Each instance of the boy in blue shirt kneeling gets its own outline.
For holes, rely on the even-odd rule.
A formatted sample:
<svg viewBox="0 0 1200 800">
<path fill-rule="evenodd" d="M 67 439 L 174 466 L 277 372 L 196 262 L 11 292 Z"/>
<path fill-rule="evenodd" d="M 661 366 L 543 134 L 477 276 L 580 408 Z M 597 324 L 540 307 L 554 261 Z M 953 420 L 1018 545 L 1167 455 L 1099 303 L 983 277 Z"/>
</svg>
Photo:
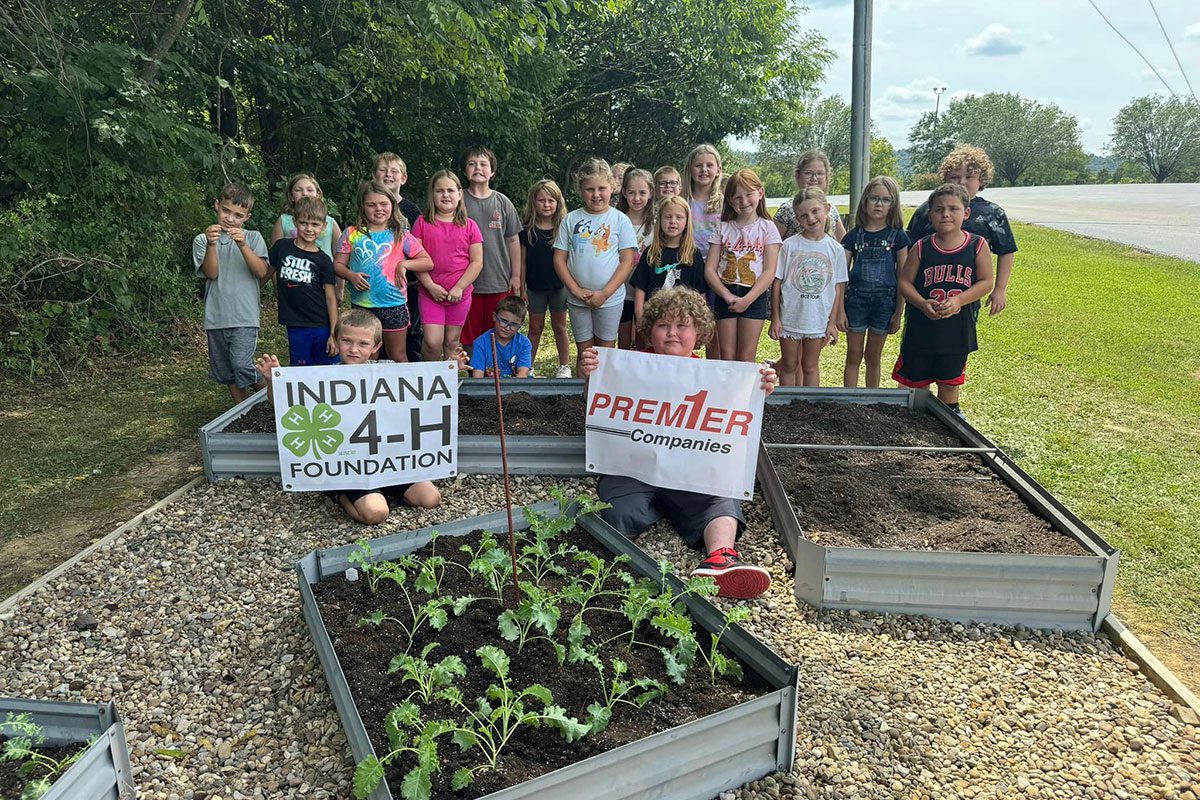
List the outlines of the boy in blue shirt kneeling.
<svg viewBox="0 0 1200 800">
<path fill-rule="evenodd" d="M 494 368 L 492 342 L 494 336 L 500 369 L 500 377 L 512 377 L 523 378 L 531 376 L 533 364 L 532 345 L 530 339 L 519 331 L 527 311 L 526 303 L 518 296 L 512 295 L 502 299 L 493 315 L 495 327 L 479 336 L 473 345 L 470 366 L 472 378 L 492 377 Z"/>
</svg>

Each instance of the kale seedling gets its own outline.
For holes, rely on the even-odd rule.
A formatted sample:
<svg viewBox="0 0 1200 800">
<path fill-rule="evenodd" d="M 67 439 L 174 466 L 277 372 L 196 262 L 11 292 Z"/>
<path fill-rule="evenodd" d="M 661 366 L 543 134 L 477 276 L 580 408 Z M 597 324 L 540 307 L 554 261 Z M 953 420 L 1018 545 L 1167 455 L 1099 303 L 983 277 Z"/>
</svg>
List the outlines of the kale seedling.
<svg viewBox="0 0 1200 800">
<path fill-rule="evenodd" d="M 566 648 L 552 637 L 557 627 L 561 613 L 559 608 L 560 594 L 546 591 L 533 583 L 522 581 L 520 585 L 522 598 L 516 609 L 505 609 L 498 617 L 499 632 L 506 641 L 517 641 L 517 652 L 520 653 L 528 642 L 539 639 L 548 642 L 555 651 L 558 663 L 562 665 L 566 656 Z M 543 631 L 539 635 L 536 630 Z"/>
<path fill-rule="evenodd" d="M 603 660 L 593 651 L 584 651 L 578 659 L 593 666 L 598 672 L 602 691 L 603 703 L 593 702 L 588 707 L 588 722 L 591 734 L 598 734 L 608 727 L 611 720 L 613 710 L 617 704 L 623 703 L 639 708 L 665 694 L 667 690 L 666 685 L 656 679 L 645 677 L 629 680 L 625 678 L 628 668 L 626 662 L 618 658 L 611 659 L 612 679 L 607 678 Z"/>
<path fill-rule="evenodd" d="M 433 700 L 435 693 L 453 684 L 454 678 L 466 676 L 465 666 L 459 656 L 450 654 L 434 665 L 427 660 L 428 654 L 440 645 L 436 641 L 424 647 L 418 657 L 403 653 L 393 657 L 388 667 L 387 673 L 401 672 L 401 681 L 408 683 L 416 683 L 417 689 L 406 699 L 411 701 L 413 697 L 418 697 L 427 705 Z"/>
<path fill-rule="evenodd" d="M 458 687 L 449 687 L 439 692 L 438 698 L 445 701 L 464 715 L 465 721 L 443 721 L 444 730 L 451 733 L 453 741 L 464 751 L 477 747 L 482 751 L 483 763 L 457 770 L 452 779 L 452 788 L 457 791 L 470 785 L 477 773 L 496 769 L 501 753 L 521 726 L 535 727 L 544 725 L 556 728 L 567 743 L 575 742 L 589 732 L 589 726 L 568 715 L 564 708 L 554 705 L 550 690 L 537 683 L 519 691 L 508 684 L 510 661 L 506 653 L 495 646 L 485 645 L 475 650 L 483 666 L 493 673 L 499 682 L 489 685 L 485 697 L 478 698 L 474 707 L 467 703 Z M 531 701 L 539 704 L 542 710 L 534 710 L 525 705 Z"/>
<path fill-rule="evenodd" d="M 744 678 L 740 663 L 718 651 L 718 647 L 721 639 L 732 624 L 745 622 L 751 618 L 751 610 L 745 606 L 733 606 L 726 615 L 724 623 L 720 631 L 713 635 L 707 652 L 700 650 L 709 668 L 710 684 L 715 684 L 717 674 L 740 681 Z"/>
<path fill-rule="evenodd" d="M 56 759 L 38 750 L 46 741 L 41 727 L 32 721 L 30 714 L 26 713 L 15 715 L 10 712 L 0 724 L 0 730 L 7 738 L 0 752 L 0 761 L 22 761 L 19 771 L 27 776 L 40 771 L 40 776 L 32 779 L 23 789 L 20 800 L 37 800 L 49 792 L 55 779 L 64 773 L 85 754 L 97 737 L 91 739 L 70 756 L 62 759 Z"/>
<path fill-rule="evenodd" d="M 387 767 L 403 754 L 415 755 L 416 765 L 402 778 L 401 795 L 405 800 L 426 800 L 430 795 L 432 787 L 432 776 L 439 768 L 436 738 L 447 732 L 445 725 L 439 722 L 422 723 L 417 705 L 406 701 L 391 710 L 385 718 L 385 728 L 391 750 L 381 758 L 372 754 L 357 764 L 353 778 L 352 789 L 355 797 L 364 800 L 375 790 L 383 779 Z"/>
</svg>

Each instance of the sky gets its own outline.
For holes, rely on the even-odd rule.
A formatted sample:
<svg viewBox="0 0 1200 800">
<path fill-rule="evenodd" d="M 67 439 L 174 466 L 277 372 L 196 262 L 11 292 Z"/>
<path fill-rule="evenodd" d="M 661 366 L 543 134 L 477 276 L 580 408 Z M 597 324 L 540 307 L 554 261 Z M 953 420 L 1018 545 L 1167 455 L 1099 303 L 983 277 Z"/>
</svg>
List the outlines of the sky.
<svg viewBox="0 0 1200 800">
<path fill-rule="evenodd" d="M 934 87 L 946 87 L 940 103 L 975 92 L 1010 91 L 1039 101 L 1053 103 L 1079 120 L 1084 150 L 1105 155 L 1114 116 L 1130 98 L 1168 91 L 1140 57 L 1109 28 L 1088 0 L 985 0 L 973 2 L 943 0 L 875 0 L 873 13 L 872 116 L 878 129 L 898 148 L 907 145 L 909 132 L 921 113 L 935 109 Z M 1096 5 L 1143 53 L 1178 94 L 1189 92 L 1151 9 L 1150 0 L 1095 0 Z M 850 97 L 853 0 L 807 0 L 808 9 L 801 21 L 803 27 L 821 32 L 838 57 L 829 68 L 820 93 Z M 1200 0 L 1152 0 L 1193 86 L 1200 94 Z"/>
</svg>

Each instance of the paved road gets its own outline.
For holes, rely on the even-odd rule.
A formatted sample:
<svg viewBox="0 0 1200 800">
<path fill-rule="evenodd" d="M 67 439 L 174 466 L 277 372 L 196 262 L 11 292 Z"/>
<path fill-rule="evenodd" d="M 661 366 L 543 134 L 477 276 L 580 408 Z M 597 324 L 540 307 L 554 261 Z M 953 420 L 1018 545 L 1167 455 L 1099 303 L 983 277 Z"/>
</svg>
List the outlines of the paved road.
<svg viewBox="0 0 1200 800">
<path fill-rule="evenodd" d="M 1011 218 L 1091 237 L 1124 243 L 1138 248 L 1200 262 L 1200 184 L 1125 184 L 1121 185 L 1095 185 L 995 188 L 984 190 L 984 196 L 1002 206 Z M 902 203 L 917 206 L 928 196 L 928 192 L 902 192 Z M 842 195 L 831 199 L 844 205 L 849 199 Z"/>
</svg>

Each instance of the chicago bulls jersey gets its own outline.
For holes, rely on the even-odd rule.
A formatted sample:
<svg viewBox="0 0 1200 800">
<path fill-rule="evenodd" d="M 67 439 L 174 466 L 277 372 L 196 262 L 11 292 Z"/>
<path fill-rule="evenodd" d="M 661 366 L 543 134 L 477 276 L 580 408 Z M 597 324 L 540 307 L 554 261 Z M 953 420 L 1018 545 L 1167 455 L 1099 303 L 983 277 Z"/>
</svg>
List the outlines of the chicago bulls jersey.
<svg viewBox="0 0 1200 800">
<path fill-rule="evenodd" d="M 915 289 L 923 297 L 939 302 L 962 293 L 976 282 L 976 258 L 986 240 L 977 235 L 965 232 L 965 241 L 955 250 L 943 250 L 937 246 L 934 235 L 924 237 L 915 244 L 920 261 L 914 280 Z M 976 324 L 980 306 L 979 300 L 961 308 L 958 314 L 945 319 L 931 320 L 919 309 L 907 306 L 903 345 L 913 351 L 932 354 L 973 352 L 977 349 Z"/>
</svg>

